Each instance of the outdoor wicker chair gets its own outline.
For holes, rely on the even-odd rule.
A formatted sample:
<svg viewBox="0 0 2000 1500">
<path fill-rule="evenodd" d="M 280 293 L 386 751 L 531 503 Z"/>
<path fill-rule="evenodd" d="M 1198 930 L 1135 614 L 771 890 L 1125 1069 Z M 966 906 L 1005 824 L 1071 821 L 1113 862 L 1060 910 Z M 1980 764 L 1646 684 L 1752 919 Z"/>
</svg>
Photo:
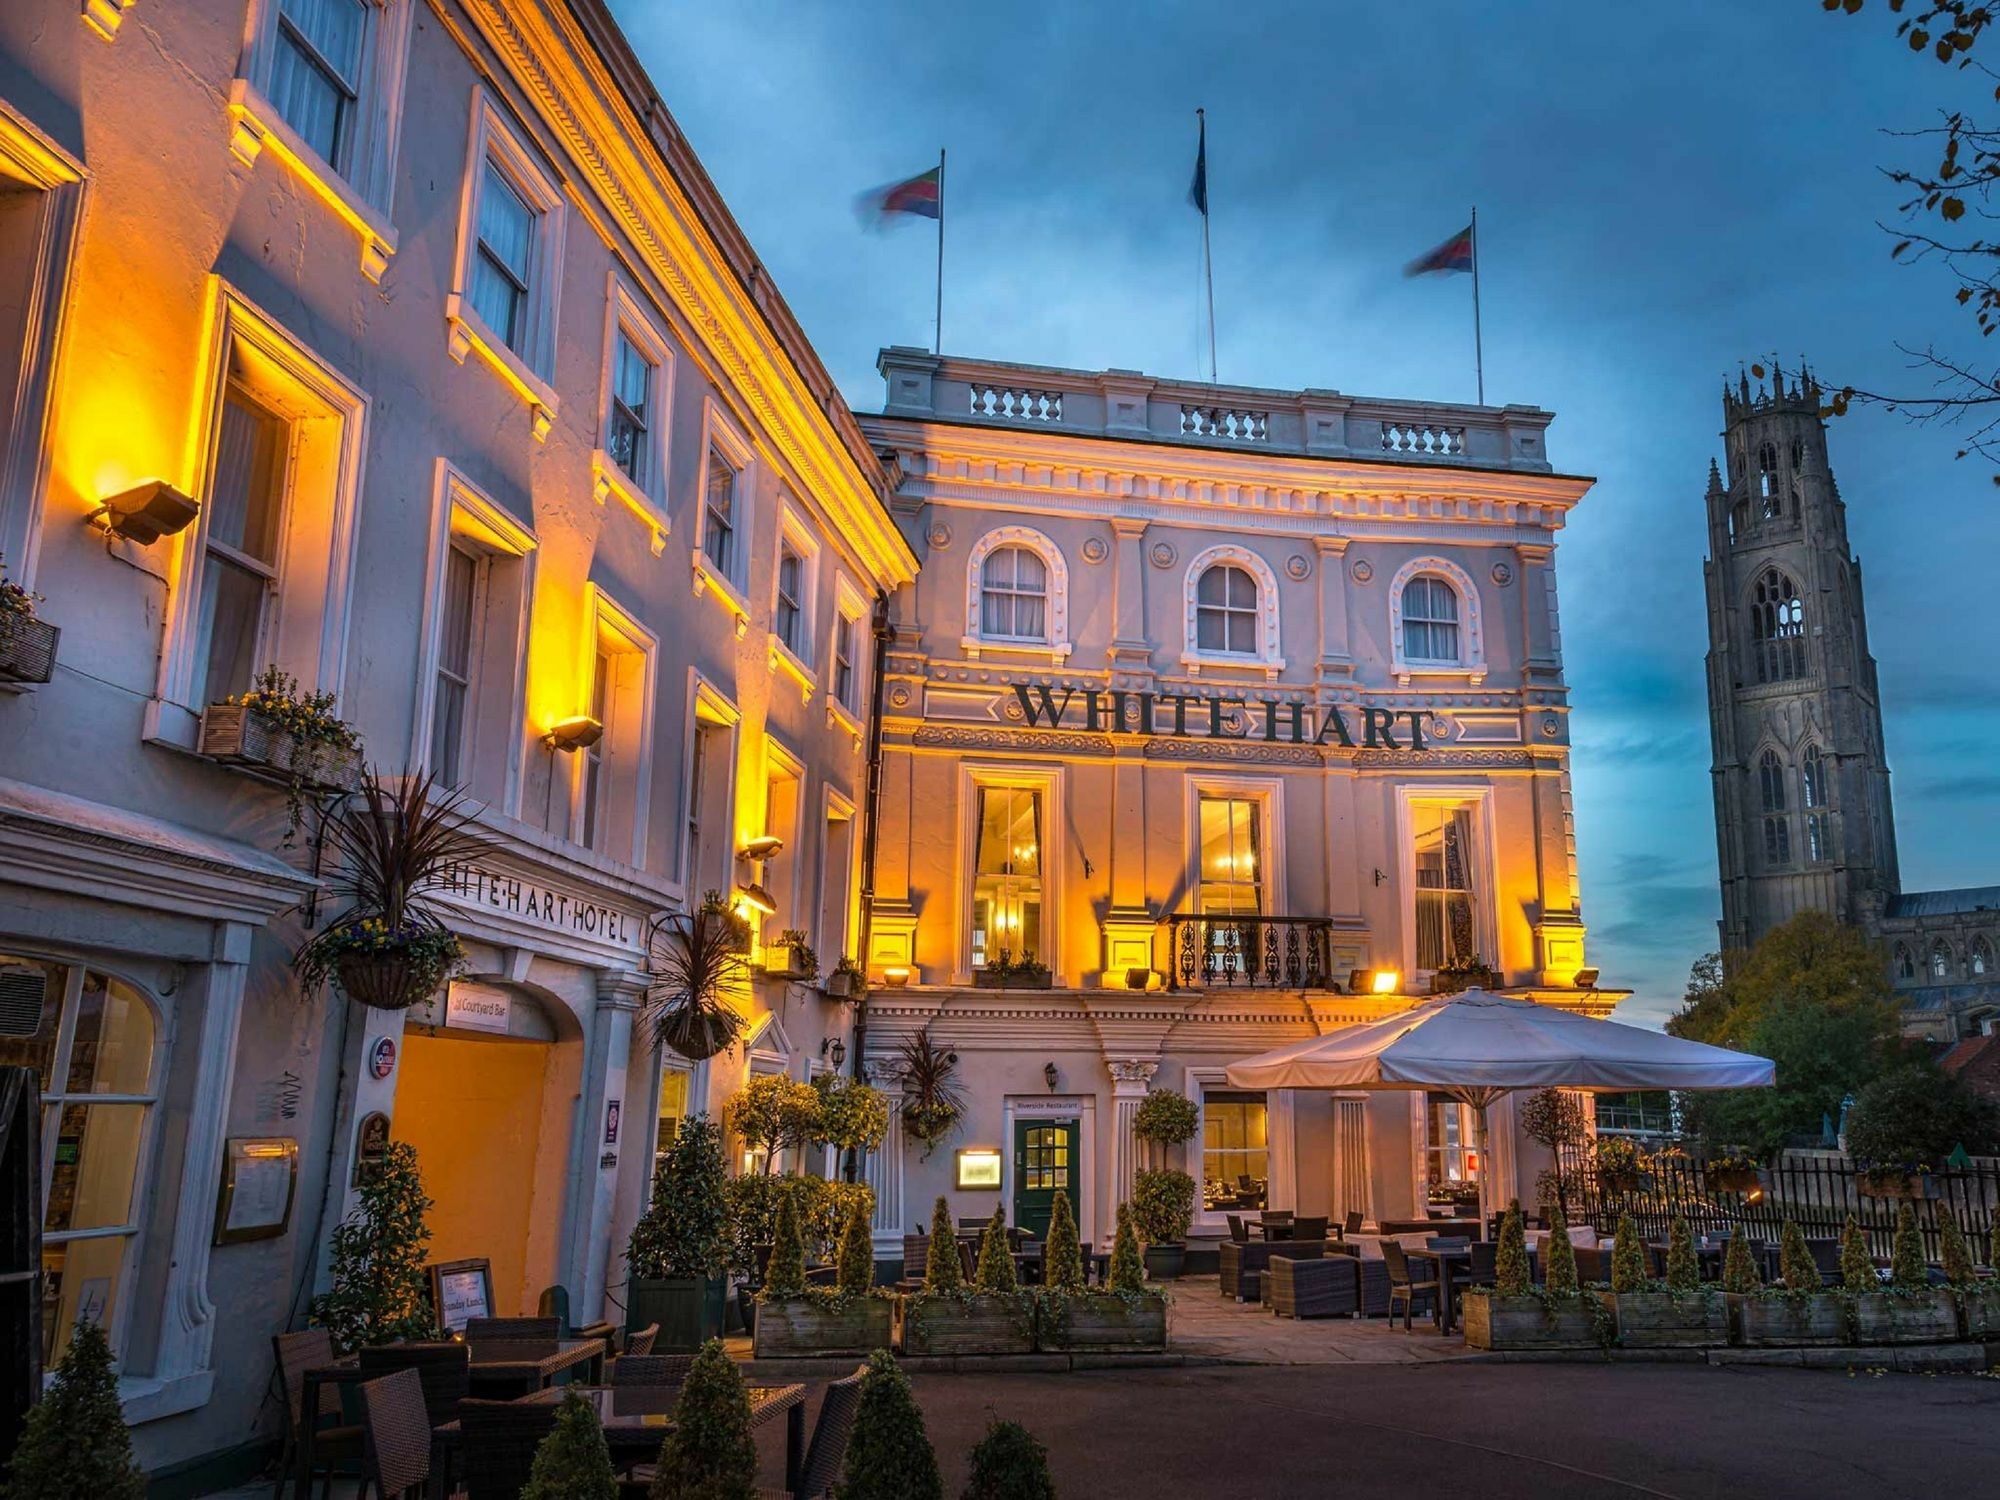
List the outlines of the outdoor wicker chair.
<svg viewBox="0 0 2000 1500">
<path fill-rule="evenodd" d="M 423 1398 L 430 1425 L 434 1428 L 456 1420 L 458 1403 L 470 1395 L 469 1346 L 458 1342 L 410 1342 L 365 1347 L 359 1351 L 359 1367 L 370 1381 L 405 1369 L 414 1370 L 421 1380 Z"/>
<path fill-rule="evenodd" d="M 1218 1246 L 1221 1294 L 1247 1303 L 1261 1300 L 1258 1278 L 1265 1272 L 1275 1255 L 1283 1255 L 1299 1260 L 1316 1259 L 1326 1253 L 1327 1246 L 1323 1240 L 1293 1241 L 1254 1241 L 1241 1244 L 1226 1240 Z"/>
<path fill-rule="evenodd" d="M 1262 1274 L 1266 1301 L 1275 1316 L 1298 1319 L 1357 1315 L 1360 1309 L 1359 1279 L 1362 1263 L 1350 1256 L 1338 1255 L 1321 1258 L 1295 1259 L 1289 1256 L 1273 1256 Z"/>
<path fill-rule="evenodd" d="M 643 1387 L 659 1389 L 677 1389 L 685 1382 L 695 1356 L 689 1354 L 645 1355 L 627 1354 L 612 1361 L 608 1383 L 615 1387 Z"/>
<path fill-rule="evenodd" d="M 1395 1240 L 1385 1239 L 1381 1246 L 1389 1280 L 1389 1315 L 1392 1321 L 1398 1301 L 1402 1304 L 1406 1331 L 1411 1330 L 1414 1307 L 1420 1295 L 1435 1307 L 1440 1284 L 1437 1280 L 1417 1281 L 1413 1279 L 1404 1247 Z"/>
<path fill-rule="evenodd" d="M 361 1475 L 365 1435 L 360 1425 L 320 1425 L 327 1418 L 341 1415 L 340 1391 L 332 1384 L 319 1385 L 312 1416 L 301 1419 L 302 1377 L 307 1370 L 331 1366 L 336 1362 L 329 1331 L 320 1328 L 273 1336 L 272 1343 L 286 1410 L 286 1430 L 274 1500 L 281 1500 L 287 1481 L 293 1477 L 301 1434 L 309 1427 L 312 1432 L 312 1473 L 308 1475 L 308 1492 L 314 1476 Z"/>
<path fill-rule="evenodd" d="M 631 1332 L 626 1336 L 623 1352 L 625 1356 L 646 1356 L 651 1354 L 659 1332 L 659 1324 L 655 1322 L 642 1329 Z"/>
<path fill-rule="evenodd" d="M 554 1425 L 559 1408 L 554 1403 L 467 1399 L 460 1407 L 460 1467 L 466 1500 L 517 1500 L 529 1477 L 536 1450 Z"/>
<path fill-rule="evenodd" d="M 1243 1216 L 1236 1214 L 1225 1214 L 1230 1241 L 1239 1244 L 1248 1242 L 1248 1228 Z"/>
<path fill-rule="evenodd" d="M 396 1500 L 425 1491 L 430 1477 L 433 1442 L 432 1424 L 426 1409 L 423 1381 L 416 1369 L 407 1367 L 360 1384 L 359 1391 L 365 1437 L 364 1480 L 375 1488 L 377 1500 Z"/>
<path fill-rule="evenodd" d="M 861 1366 L 848 1376 L 829 1383 L 823 1396 L 799 1476 L 798 1489 L 788 1492 L 789 1500 L 819 1500 L 830 1494 L 841 1473 L 860 1402 L 861 1386 L 867 1366 Z"/>
<path fill-rule="evenodd" d="M 553 1317 L 471 1318 L 464 1327 L 464 1337 L 468 1342 L 490 1340 L 556 1342 L 560 1337 L 560 1319 Z"/>
<path fill-rule="evenodd" d="M 1291 1239 L 1295 1241 L 1322 1241 L 1326 1238 L 1329 1220 L 1325 1215 L 1317 1217 L 1298 1217 L 1293 1220 Z"/>
<path fill-rule="evenodd" d="M 1491 1286 L 1497 1281 L 1497 1257 L 1498 1245 L 1491 1241 L 1475 1241 L 1470 1246 L 1469 1281 L 1472 1286 Z"/>
<path fill-rule="evenodd" d="M 1365 1222 L 1365 1215 L 1359 1211 L 1350 1211 L 1345 1215 L 1344 1233 L 1350 1235 L 1362 1232 Z"/>
</svg>

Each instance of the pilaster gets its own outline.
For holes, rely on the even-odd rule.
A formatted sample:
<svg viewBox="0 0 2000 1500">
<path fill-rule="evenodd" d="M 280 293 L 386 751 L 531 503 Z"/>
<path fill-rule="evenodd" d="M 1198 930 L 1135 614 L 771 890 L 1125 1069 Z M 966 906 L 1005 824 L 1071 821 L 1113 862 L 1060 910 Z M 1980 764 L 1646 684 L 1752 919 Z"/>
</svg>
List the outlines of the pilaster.
<svg viewBox="0 0 2000 1500">
<path fill-rule="evenodd" d="M 1115 544 L 1113 562 L 1114 634 L 1110 649 L 1110 661 L 1113 672 L 1151 672 L 1151 647 L 1146 633 L 1144 539 L 1149 524 L 1140 518 L 1114 517 L 1111 522 Z"/>
<path fill-rule="evenodd" d="M 635 1017 L 645 990 L 645 977 L 632 971 L 617 970 L 600 973 L 578 1100 L 579 1119 L 573 1142 L 570 1178 L 574 1190 L 563 1280 L 573 1290 L 572 1319 L 580 1324 L 602 1317 L 606 1282 L 613 1253 L 609 1234 L 615 1208 L 619 1155 L 634 1138 L 628 1132 L 641 1123 L 623 1118 Z M 616 1101 L 621 1115 L 618 1143 L 605 1141 L 609 1106 Z"/>
<path fill-rule="evenodd" d="M 884 1094 L 888 1105 L 888 1127 L 881 1147 L 864 1158 L 862 1175 L 875 1194 L 871 1232 L 877 1258 L 900 1258 L 905 1230 L 904 1197 L 904 1152 L 902 1070 L 896 1059 L 878 1059 L 863 1065 L 867 1081 Z"/>
<path fill-rule="evenodd" d="M 1319 583 L 1320 648 L 1315 677 L 1321 685 L 1331 681 L 1345 682 L 1353 677 L 1354 667 L 1350 646 L 1345 555 L 1349 545 L 1349 538 L 1337 536 L 1314 537 Z"/>
<path fill-rule="evenodd" d="M 1158 1058 L 1108 1058 L 1106 1063 L 1112 1082 L 1113 1121 L 1111 1190 L 1111 1212 L 1114 1223 L 1117 1205 L 1129 1201 L 1132 1194 L 1134 1176 L 1141 1164 L 1138 1159 L 1139 1143 L 1133 1133 L 1133 1121 L 1159 1066 Z"/>
</svg>

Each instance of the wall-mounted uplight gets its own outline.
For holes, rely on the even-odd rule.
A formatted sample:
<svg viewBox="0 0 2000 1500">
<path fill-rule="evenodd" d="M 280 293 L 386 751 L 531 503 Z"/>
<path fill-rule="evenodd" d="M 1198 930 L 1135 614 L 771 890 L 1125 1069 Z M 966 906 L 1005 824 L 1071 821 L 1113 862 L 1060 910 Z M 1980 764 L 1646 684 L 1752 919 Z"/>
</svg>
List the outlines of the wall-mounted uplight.
<svg viewBox="0 0 2000 1500">
<path fill-rule="evenodd" d="M 1399 972 L 1392 969 L 1356 969 L 1351 972 L 1347 990 L 1352 994 L 1373 994 L 1384 995 L 1397 993 L 1401 979 Z"/>
<path fill-rule="evenodd" d="M 149 545 L 163 537 L 178 533 L 194 521 L 201 509 L 198 502 L 167 482 L 158 479 L 148 481 L 107 498 L 87 520 L 101 524 L 110 535 L 142 545 Z"/>
<path fill-rule="evenodd" d="M 1600 975 L 1600 970 L 1596 968 L 1584 968 L 1577 970 L 1571 982 L 1576 989 L 1593 990 L 1597 987 Z"/>
<path fill-rule="evenodd" d="M 735 897 L 737 904 L 767 916 L 775 914 L 778 910 L 775 900 L 769 892 L 756 882 L 736 888 Z"/>
<path fill-rule="evenodd" d="M 603 724 L 589 715 L 578 715 L 565 718 L 552 725 L 544 737 L 544 743 L 552 750 L 568 753 L 575 753 L 597 744 L 603 736 Z"/>
<path fill-rule="evenodd" d="M 906 986 L 912 977 L 912 970 L 906 966 L 885 966 L 881 972 L 884 983 L 889 987 L 898 988 Z"/>
<path fill-rule="evenodd" d="M 746 841 L 739 851 L 739 857 L 752 861 L 765 861 L 775 857 L 781 852 L 784 846 L 783 840 L 775 835 L 765 834 Z"/>
<path fill-rule="evenodd" d="M 1053 1061 L 1045 1062 L 1043 1073 L 1044 1080 L 1049 1092 L 1053 1094 L 1057 1091 L 1060 1081 L 1060 1072 L 1057 1066 Z"/>
</svg>

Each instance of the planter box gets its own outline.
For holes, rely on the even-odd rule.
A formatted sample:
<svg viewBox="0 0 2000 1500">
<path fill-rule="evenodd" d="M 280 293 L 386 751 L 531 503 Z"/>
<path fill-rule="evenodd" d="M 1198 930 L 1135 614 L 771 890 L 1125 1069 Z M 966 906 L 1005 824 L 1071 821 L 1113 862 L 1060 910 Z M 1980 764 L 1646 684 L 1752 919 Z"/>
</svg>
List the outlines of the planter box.
<svg viewBox="0 0 2000 1500">
<path fill-rule="evenodd" d="M 1048 990 L 1052 988 L 1053 974 L 1045 972 L 1038 975 L 1018 974 L 996 974 L 983 969 L 973 971 L 973 985 L 975 989 L 991 989 Z"/>
<path fill-rule="evenodd" d="M 1928 1196 L 1928 1178 L 1926 1174 L 1895 1171 L 1873 1170 L 1860 1173 L 1857 1179 L 1858 1190 L 1865 1196 L 1890 1200 L 1922 1200 Z"/>
<path fill-rule="evenodd" d="M 914 1295 L 901 1299 L 899 1348 L 904 1355 L 947 1355 L 1024 1354 L 1033 1352 L 1035 1325 L 1032 1297 L 1027 1294 L 975 1293 L 966 1297 Z"/>
<path fill-rule="evenodd" d="M 864 1357 L 875 1350 L 892 1348 L 895 1302 L 889 1298 L 866 1295 L 847 1299 L 837 1308 L 817 1299 L 768 1299 L 758 1304 L 753 1343 L 756 1358 L 831 1355 Z"/>
<path fill-rule="evenodd" d="M 50 681 L 55 661 L 60 630 L 52 624 L 12 610 L 0 610 L 0 681 L 38 684 Z"/>
<path fill-rule="evenodd" d="M 1186 1262 L 1186 1247 L 1184 1243 L 1172 1242 L 1147 1245 L 1143 1252 L 1143 1259 L 1148 1280 L 1176 1280 L 1183 1274 Z"/>
<path fill-rule="evenodd" d="M 1960 1288 L 1957 1293 L 1961 1312 L 1963 1333 L 1968 1339 L 1995 1341 L 2000 1339 L 2000 1282 L 1988 1281 L 1971 1287 Z"/>
<path fill-rule="evenodd" d="M 1143 1293 L 1129 1298 L 1109 1293 L 1089 1293 L 1066 1297 L 1044 1296 L 1037 1305 L 1035 1344 L 1038 1350 L 1054 1352 L 1163 1352 L 1167 1342 L 1165 1297 L 1155 1293 Z"/>
<path fill-rule="evenodd" d="M 1534 1296 L 1504 1297 L 1489 1291 L 1474 1290 L 1464 1293 L 1462 1307 L 1465 1341 L 1469 1347 L 1487 1350 L 1595 1349 L 1599 1347 L 1598 1318 L 1592 1302 L 1585 1297 L 1549 1306 Z"/>
<path fill-rule="evenodd" d="M 823 986 L 823 992 L 829 999 L 844 1000 L 854 998 L 859 987 L 859 976 L 851 973 L 835 972 L 827 977 Z"/>
<path fill-rule="evenodd" d="M 1842 1345 L 1850 1342 L 1846 1311 L 1841 1297 L 1830 1293 L 1784 1294 L 1730 1294 L 1726 1294 L 1733 1343 L 1746 1347 L 1785 1347 Z"/>
<path fill-rule="evenodd" d="M 722 1337 L 728 1281 L 725 1277 L 661 1279 L 634 1278 L 628 1282 L 626 1329 L 631 1332 L 658 1323 L 660 1331 L 654 1347 L 657 1353 L 696 1353 L 708 1339 Z"/>
<path fill-rule="evenodd" d="M 1933 1344 L 1954 1342 L 1960 1337 L 1957 1301 L 1949 1289 L 1941 1287 L 1904 1295 L 1888 1293 L 1861 1293 L 1855 1298 L 1854 1341 L 1864 1344 Z"/>
<path fill-rule="evenodd" d="M 212 704 L 202 711 L 198 752 L 227 764 L 240 766 L 289 784 L 296 776 L 304 788 L 316 791 L 355 791 L 361 784 L 361 752 L 321 744 L 301 745 L 262 715 L 240 705 Z"/>
<path fill-rule="evenodd" d="M 1729 1342 L 1728 1306 L 1721 1293 L 1704 1292 L 1678 1297 L 1663 1290 L 1633 1293 L 1600 1293 L 1606 1306 L 1616 1314 L 1619 1344 L 1629 1348 L 1680 1348 L 1722 1346 Z"/>
</svg>

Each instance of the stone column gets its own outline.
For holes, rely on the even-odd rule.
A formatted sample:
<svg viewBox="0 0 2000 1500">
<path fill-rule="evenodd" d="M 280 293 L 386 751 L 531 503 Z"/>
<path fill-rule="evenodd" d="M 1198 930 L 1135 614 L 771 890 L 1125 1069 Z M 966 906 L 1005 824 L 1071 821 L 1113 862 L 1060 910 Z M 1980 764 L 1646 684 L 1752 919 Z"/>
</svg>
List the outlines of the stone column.
<svg viewBox="0 0 2000 1500">
<path fill-rule="evenodd" d="M 900 1257 L 907 1226 L 903 1203 L 904 1151 L 902 1073 L 892 1059 L 880 1059 L 863 1065 L 867 1082 L 884 1093 L 888 1106 L 888 1127 L 881 1147 L 864 1158 L 863 1177 L 874 1192 L 872 1236 L 877 1257 Z"/>
<path fill-rule="evenodd" d="M 1560 675 L 1560 642 L 1553 566 L 1553 545 L 1519 543 L 1515 549 L 1520 565 L 1519 585 L 1527 652 L 1525 676 Z"/>
<path fill-rule="evenodd" d="M 1159 1065 L 1157 1059 L 1139 1058 L 1107 1058 L 1107 1065 L 1112 1081 L 1113 1113 L 1109 1213 L 1099 1221 L 1115 1228 L 1117 1205 L 1130 1200 L 1135 1173 L 1142 1164 L 1139 1160 L 1139 1144 L 1133 1133 L 1133 1121 Z"/>
<path fill-rule="evenodd" d="M 635 1014 L 645 989 L 644 975 L 617 969 L 600 973 L 578 1096 L 579 1124 L 570 1172 L 575 1195 L 563 1279 L 573 1292 L 571 1319 L 580 1324 L 597 1320 L 602 1315 L 605 1289 L 616 1247 L 611 1246 L 609 1233 L 615 1207 L 619 1156 L 641 1138 L 630 1133 L 645 1122 L 625 1118 Z M 615 1099 L 620 1105 L 619 1139 L 615 1146 L 604 1141 L 609 1103 Z"/>
<path fill-rule="evenodd" d="M 1298 1201 L 1297 1149 L 1295 1115 L 1295 1092 L 1288 1089 L 1273 1090 L 1268 1097 L 1267 1135 L 1269 1170 L 1267 1206 L 1275 1210 L 1296 1210 Z"/>
</svg>

